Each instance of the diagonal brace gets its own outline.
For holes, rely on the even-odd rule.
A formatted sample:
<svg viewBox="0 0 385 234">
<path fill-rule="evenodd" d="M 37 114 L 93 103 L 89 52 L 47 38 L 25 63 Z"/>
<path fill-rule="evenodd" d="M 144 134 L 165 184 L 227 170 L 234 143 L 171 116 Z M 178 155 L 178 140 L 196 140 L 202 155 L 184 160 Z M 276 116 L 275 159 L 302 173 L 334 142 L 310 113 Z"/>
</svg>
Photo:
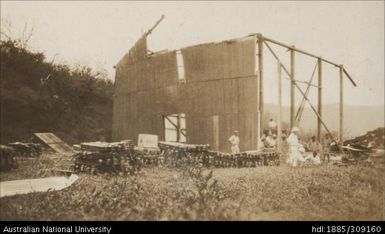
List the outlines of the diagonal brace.
<svg viewBox="0 0 385 234">
<path fill-rule="evenodd" d="M 302 116 L 305 105 L 306 101 L 305 103 L 305 98 L 302 98 L 301 102 L 300 107 L 299 107 L 295 117 L 295 119 L 298 123 L 300 121 Z M 308 83 L 307 90 L 306 88 L 305 95 L 308 96 L 310 90 L 310 86 L 312 81 L 314 77 L 315 72 L 318 66 L 318 60 L 315 66 L 309 82 Z"/>
<path fill-rule="evenodd" d="M 332 139 L 337 145 L 338 143 L 333 137 L 331 133 L 324 122 L 323 121 L 321 117 L 310 101 L 305 94 L 298 85 L 295 81 L 293 82 L 295 86 L 300 92 L 303 97 L 308 103 L 313 111 L 317 116 L 321 123 L 324 127 L 327 132 L 328 132 Z M 264 41 L 265 44 L 269 50 L 275 58 L 281 65 L 286 74 L 293 80 L 292 76 L 285 66 L 284 66 L 279 58 L 272 49 L 266 41 Z"/>
</svg>

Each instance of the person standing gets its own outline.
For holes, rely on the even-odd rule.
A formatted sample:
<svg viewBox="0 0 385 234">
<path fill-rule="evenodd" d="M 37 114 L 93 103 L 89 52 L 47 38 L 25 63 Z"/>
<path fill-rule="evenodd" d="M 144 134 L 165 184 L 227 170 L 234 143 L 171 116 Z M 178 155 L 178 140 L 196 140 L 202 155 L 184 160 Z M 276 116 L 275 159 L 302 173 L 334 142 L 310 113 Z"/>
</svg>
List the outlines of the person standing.
<svg viewBox="0 0 385 234">
<path fill-rule="evenodd" d="M 233 133 L 233 134 L 229 139 L 229 141 L 231 145 L 231 151 L 234 155 L 235 154 L 240 152 L 239 146 L 240 140 L 238 135 L 238 131 L 236 129 Z"/>
<path fill-rule="evenodd" d="M 304 151 L 303 147 L 299 142 L 298 138 L 299 128 L 297 127 L 293 127 L 289 136 L 287 139 L 287 141 L 289 148 L 289 153 L 288 151 L 289 156 L 287 162 L 287 163 L 293 167 L 297 167 L 298 163 L 300 162 L 304 162 L 305 160 L 303 156 L 302 155 L 301 151 Z"/>
<path fill-rule="evenodd" d="M 322 146 L 323 150 L 322 155 L 323 153 L 323 162 L 325 162 L 327 157 L 327 160 L 329 163 L 330 159 L 330 149 L 332 142 L 332 140 L 329 134 L 325 134 L 325 138 L 324 138 Z"/>
<path fill-rule="evenodd" d="M 277 132 L 277 123 L 273 120 L 275 119 L 271 118 L 268 124 L 269 130 L 272 133 L 276 134 Z"/>
</svg>

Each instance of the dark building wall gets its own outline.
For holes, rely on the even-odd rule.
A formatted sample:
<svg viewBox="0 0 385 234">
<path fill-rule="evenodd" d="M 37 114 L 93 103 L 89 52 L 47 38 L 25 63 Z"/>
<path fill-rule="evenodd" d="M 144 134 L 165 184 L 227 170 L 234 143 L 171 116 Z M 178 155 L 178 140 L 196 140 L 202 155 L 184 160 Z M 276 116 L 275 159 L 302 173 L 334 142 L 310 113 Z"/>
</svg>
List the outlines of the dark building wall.
<svg viewBox="0 0 385 234">
<path fill-rule="evenodd" d="M 163 140 L 163 115 L 186 113 L 187 142 L 191 143 L 210 144 L 214 149 L 222 151 L 230 151 L 228 140 L 234 129 L 239 130 L 241 142 L 241 150 L 248 150 L 255 149 L 257 144 L 257 81 L 255 73 L 256 55 L 256 43 L 255 38 L 251 38 L 199 45 L 181 49 L 184 65 L 186 83 L 179 83 L 176 55 L 175 51 L 152 55 L 146 58 L 131 58 L 127 55 L 117 64 L 116 75 L 113 126 L 113 140 L 130 139 L 137 139 L 138 134 L 143 133 L 156 134 Z M 142 55 L 138 50 L 147 47 L 142 45 L 146 41 L 142 39 L 138 41 L 128 54 L 135 52 L 137 54 Z"/>
</svg>

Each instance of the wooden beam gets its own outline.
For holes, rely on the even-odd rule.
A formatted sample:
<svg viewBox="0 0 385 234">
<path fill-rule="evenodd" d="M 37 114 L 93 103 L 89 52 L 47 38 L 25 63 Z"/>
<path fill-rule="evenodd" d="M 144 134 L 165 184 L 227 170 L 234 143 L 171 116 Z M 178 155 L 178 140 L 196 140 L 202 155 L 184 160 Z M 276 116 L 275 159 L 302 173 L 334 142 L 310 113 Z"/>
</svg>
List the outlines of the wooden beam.
<svg viewBox="0 0 385 234">
<path fill-rule="evenodd" d="M 306 100 L 315 114 L 316 114 L 318 118 L 321 122 L 322 125 L 332 138 L 333 142 L 337 143 L 333 137 L 331 133 L 324 122 L 323 121 L 321 117 L 318 113 L 317 111 L 312 104 L 308 99 L 304 93 L 297 84 L 295 84 L 296 88 L 300 91 L 301 94 Z M 281 65 L 283 69 L 288 76 L 291 76 L 288 70 L 282 63 L 279 58 L 276 54 L 271 48 L 268 43 L 267 44 L 265 40 L 265 44 L 266 46 L 275 58 L 277 61 L 281 62 Z"/>
<path fill-rule="evenodd" d="M 181 134 L 186 137 L 187 137 L 186 129 L 180 129 Z M 186 138 L 186 140 L 187 140 L 187 139 Z"/>
<path fill-rule="evenodd" d="M 305 98 L 302 98 L 300 105 L 295 116 L 295 120 L 298 124 L 300 122 L 304 109 L 306 102 Z M 310 87 L 315 74 L 315 72 L 317 68 L 318 65 L 317 62 L 314 68 L 309 82 L 308 83 L 307 81 L 308 85 L 305 91 L 305 94 L 307 97 L 310 90 Z"/>
<path fill-rule="evenodd" d="M 313 54 L 297 48 L 293 48 L 293 46 L 290 46 L 281 42 L 279 42 L 275 40 L 265 37 L 264 36 L 264 40 L 268 41 L 275 44 L 286 48 L 290 50 L 295 50 L 295 51 L 300 53 L 317 59 L 320 58 L 320 57 Z M 335 63 L 325 59 L 321 58 L 323 61 L 337 67 L 339 67 L 339 65 Z"/>
<path fill-rule="evenodd" d="M 263 56 L 263 39 L 264 41 L 262 34 L 257 34 L 258 52 L 258 69 L 259 75 L 258 73 L 259 81 L 259 111 L 260 109 L 259 116 L 260 120 L 258 120 L 262 123 L 260 125 L 262 129 L 263 124 L 262 124 L 264 120 L 262 118 L 264 110 L 264 102 L 263 98 L 264 94 L 263 92 L 264 88 L 263 75 L 264 77 Z M 260 129 L 258 130 L 261 132 L 264 130 Z"/>
<path fill-rule="evenodd" d="M 285 72 L 290 78 L 291 76 L 291 75 L 287 68 L 286 68 L 277 55 L 272 49 L 269 44 L 266 41 L 264 42 L 266 46 L 269 50 L 273 56 L 274 56 L 277 61 L 281 62 L 281 66 Z"/>
<path fill-rule="evenodd" d="M 340 80 L 340 95 L 339 110 L 340 108 L 339 115 L 340 120 L 339 138 L 340 144 L 342 147 L 343 141 L 343 120 L 344 116 L 343 109 L 344 105 L 343 100 L 343 73 L 344 75 L 343 69 L 344 71 L 343 65 L 340 65 L 340 70 L 339 74 Z"/>
<path fill-rule="evenodd" d="M 325 123 L 323 121 L 321 117 L 310 101 L 306 96 L 302 90 L 297 86 L 299 85 L 296 85 L 296 87 L 307 101 L 314 113 L 317 115 L 318 119 L 324 127 L 327 132 L 332 138 L 332 140 L 336 143 L 337 143 L 333 137 L 330 131 L 327 127 Z"/>
<path fill-rule="evenodd" d="M 161 140 L 166 141 L 166 131 L 165 120 L 166 116 L 164 115 L 162 115 L 162 124 L 163 130 L 162 128 L 163 132 L 163 135 L 162 133 L 163 139 Z"/>
<path fill-rule="evenodd" d="M 295 81 L 293 82 L 306 84 L 311 87 L 319 88 L 319 86 L 317 85 L 315 85 L 305 81 L 295 80 L 293 80 Z"/>
<path fill-rule="evenodd" d="M 255 74 L 257 90 L 256 91 L 257 95 L 256 96 L 256 112 L 257 110 L 256 117 L 256 127 L 254 136 L 255 135 L 256 136 L 257 148 L 260 148 L 259 142 L 260 143 L 259 139 L 261 138 L 261 133 L 260 112 L 260 97 L 259 93 L 260 87 L 260 81 L 259 76 L 260 78 L 259 71 L 259 56 L 258 41 L 262 39 L 262 35 L 260 34 L 258 35 L 254 35 L 254 37 L 256 41 L 256 45 L 255 54 L 256 54 L 255 61 Z"/>
<path fill-rule="evenodd" d="M 173 121 L 171 121 L 167 115 L 164 115 L 165 118 L 177 129 L 178 129 L 177 123 L 176 125 Z M 171 116 L 174 117 L 176 116 Z"/>
<path fill-rule="evenodd" d="M 160 19 L 156 22 L 154 26 L 145 33 L 145 36 L 147 36 L 152 33 L 152 32 L 159 24 L 159 23 L 166 17 L 162 14 Z"/>
<path fill-rule="evenodd" d="M 296 83 L 302 83 L 312 87 L 318 88 L 320 86 L 307 82 L 309 81 L 294 80 Z M 291 79 L 289 78 L 284 78 L 286 79 L 291 81 Z"/>
<path fill-rule="evenodd" d="M 348 73 L 344 67 L 343 70 L 345 74 L 353 84 L 356 88 L 357 87 L 356 83 L 354 81 Z"/>
<path fill-rule="evenodd" d="M 321 118 L 322 118 L 322 81 L 322 59 L 318 58 L 318 95 L 318 112 Z M 321 123 L 319 119 L 317 119 L 317 137 L 318 141 L 321 141 L 321 131 L 322 133 Z"/>
<path fill-rule="evenodd" d="M 177 118 L 177 128 L 176 126 L 177 130 L 177 142 L 180 142 L 180 132 L 181 134 L 180 127 L 180 115 L 178 115 Z"/>
<path fill-rule="evenodd" d="M 293 47 L 269 38 L 265 37 L 264 36 L 264 40 L 286 48 L 291 50 L 295 50 L 295 51 L 300 53 L 317 59 L 321 59 L 322 61 L 337 67 L 339 67 L 341 66 L 329 60 L 322 58 L 313 54 L 297 48 L 293 48 Z M 351 77 L 344 68 L 344 72 L 347 76 L 351 82 L 355 87 L 357 86 L 353 79 Z"/>
<path fill-rule="evenodd" d="M 291 80 L 290 85 L 290 128 L 294 128 L 293 127 L 295 124 L 295 83 L 295 52 L 292 48 L 290 51 L 290 64 L 291 72 L 290 70 L 291 77 L 290 75 Z"/>
<path fill-rule="evenodd" d="M 277 148 L 280 153 L 282 153 L 282 125 L 281 127 L 282 121 L 282 67 L 280 62 L 278 61 L 277 60 L 278 65 L 277 70 L 278 68 L 278 107 L 277 126 Z"/>
</svg>

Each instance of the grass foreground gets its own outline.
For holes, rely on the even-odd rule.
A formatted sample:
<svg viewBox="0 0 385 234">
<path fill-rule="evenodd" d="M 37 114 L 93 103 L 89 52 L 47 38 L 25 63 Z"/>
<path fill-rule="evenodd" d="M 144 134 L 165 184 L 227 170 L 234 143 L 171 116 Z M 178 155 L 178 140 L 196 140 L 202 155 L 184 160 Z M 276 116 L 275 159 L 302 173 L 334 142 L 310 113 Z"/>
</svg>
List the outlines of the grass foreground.
<svg viewBox="0 0 385 234">
<path fill-rule="evenodd" d="M 137 176 L 106 175 L 94 175 L 80 174 L 80 178 L 71 186 L 63 190 L 12 196 L 0 198 L 0 220 L 7 220 L 384 220 L 384 158 L 380 157 L 373 165 L 361 164 L 345 166 L 324 165 L 316 167 L 310 166 L 298 168 L 291 168 L 285 165 L 276 167 L 205 169 L 196 167 L 176 169 L 158 167 L 152 168 L 143 168 Z M 53 157 L 44 154 L 41 158 L 24 160 L 16 170 L 0 173 L 1 181 L 16 179 L 35 178 L 48 175 L 44 174 L 44 168 L 54 167 Z"/>
</svg>

